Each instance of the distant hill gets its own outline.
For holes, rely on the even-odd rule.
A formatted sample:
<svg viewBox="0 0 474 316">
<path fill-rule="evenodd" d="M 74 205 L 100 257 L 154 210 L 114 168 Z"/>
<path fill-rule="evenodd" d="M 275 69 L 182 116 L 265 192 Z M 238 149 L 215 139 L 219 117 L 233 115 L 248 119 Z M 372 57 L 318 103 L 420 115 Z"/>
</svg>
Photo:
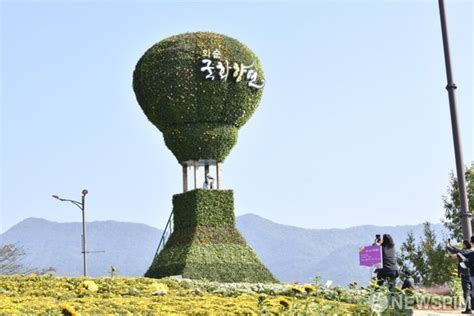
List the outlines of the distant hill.
<svg viewBox="0 0 474 316">
<path fill-rule="evenodd" d="M 364 284 L 368 281 L 370 273 L 369 269 L 358 267 L 358 250 L 360 246 L 371 244 L 376 234 L 390 233 L 398 246 L 406 239 L 408 233 L 412 231 L 417 239 L 422 236 L 423 224 L 385 227 L 366 225 L 343 229 L 307 229 L 278 224 L 253 214 L 239 216 L 237 226 L 252 247 L 263 261 L 278 278 L 283 281 L 292 281 L 307 282 L 312 280 L 316 275 L 320 275 L 324 280 L 332 280 L 337 284 L 346 285 L 354 280 Z M 441 224 L 431 225 L 440 239 L 446 232 Z"/>
<path fill-rule="evenodd" d="M 423 225 L 389 227 L 361 226 L 344 229 L 307 229 L 278 224 L 253 214 L 249 214 L 237 217 L 237 227 L 251 246 L 280 281 L 310 282 L 316 275 L 322 276 L 323 280 L 332 280 L 337 284 L 345 285 L 352 281 L 366 283 L 369 277 L 369 271 L 358 266 L 358 246 L 370 244 L 376 234 L 390 233 L 398 245 L 405 240 L 409 231 L 413 231 L 417 238 L 422 235 Z M 87 230 L 88 250 L 104 250 L 106 253 L 93 253 L 88 256 L 89 274 L 93 276 L 105 276 L 111 265 L 117 267 L 121 275 L 143 275 L 150 264 L 162 233 L 161 230 L 142 224 L 110 221 L 88 222 Z M 58 275 L 78 276 L 82 274 L 81 235 L 82 223 L 57 223 L 37 218 L 29 218 L 17 224 L 0 236 L 0 244 L 13 243 L 24 248 L 27 255 L 24 261 L 32 267 L 42 268 L 55 267 Z M 433 228 L 440 238 L 445 232 L 441 224 L 434 224 Z"/>
<path fill-rule="evenodd" d="M 88 271 L 90 275 L 95 276 L 106 275 L 111 266 L 117 267 L 122 275 L 142 275 L 151 261 L 157 246 L 157 242 L 161 236 L 162 231 L 144 224 L 109 221 L 87 222 L 87 242 L 89 251 L 106 251 L 102 253 L 92 253 L 88 255 Z M 0 236 L 0 244 L 12 243 L 22 247 L 27 254 L 25 262 L 30 266 L 40 268 L 54 267 L 59 275 L 77 276 L 82 275 L 83 271 L 81 247 L 82 223 L 57 223 L 38 218 L 29 218 L 17 224 Z"/>
</svg>

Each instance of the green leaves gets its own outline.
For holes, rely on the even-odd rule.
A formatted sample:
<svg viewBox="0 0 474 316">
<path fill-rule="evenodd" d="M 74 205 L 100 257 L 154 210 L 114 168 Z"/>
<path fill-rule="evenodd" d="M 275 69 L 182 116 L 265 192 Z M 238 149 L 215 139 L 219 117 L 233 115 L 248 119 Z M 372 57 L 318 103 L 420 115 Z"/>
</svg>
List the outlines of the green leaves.
<svg viewBox="0 0 474 316">
<path fill-rule="evenodd" d="M 137 64 L 133 76 L 133 87 L 138 102 L 149 120 L 163 132 L 166 144 L 180 162 L 189 160 L 212 159 L 223 161 L 237 141 L 237 130 L 246 123 L 257 107 L 262 94 L 262 89 L 256 89 L 248 86 L 248 81 L 244 80 L 237 82 L 230 74 L 226 80 L 220 80 L 217 69 L 212 69 L 216 79 L 209 80 L 201 69 L 204 50 L 218 50 L 221 54 L 220 59 L 211 58 L 214 66 L 218 61 L 251 65 L 258 74 L 258 80 L 264 80 L 263 70 L 257 57 L 247 46 L 232 38 L 219 34 L 204 32 L 181 34 L 167 38 L 156 44 L 146 51 Z M 210 140 L 207 134 L 218 136 Z"/>
<path fill-rule="evenodd" d="M 398 263 L 402 277 L 402 279 L 411 275 L 416 283 L 426 286 L 441 285 L 451 280 L 451 274 L 453 269 L 455 269 L 455 261 L 448 256 L 444 246 L 436 242 L 436 236 L 429 223 L 424 223 L 424 235 L 417 244 L 412 233 L 409 233 L 407 238 L 400 248 L 400 254 L 398 258 Z"/>
<path fill-rule="evenodd" d="M 164 248 L 152 264 L 145 276 L 152 277 L 161 277 L 173 275 L 182 275 L 186 278 L 199 279 L 205 279 L 224 282 L 276 282 L 270 271 L 262 264 L 257 256 L 248 245 L 235 227 L 235 220 L 233 200 L 233 192 L 229 190 L 206 190 L 198 189 L 173 196 L 174 231 Z"/>
<path fill-rule="evenodd" d="M 233 201 L 233 190 L 211 190 L 197 189 L 180 194 L 173 195 L 174 228 L 178 230 L 186 228 L 200 226 L 211 227 L 234 227 L 235 223 L 235 219 Z"/>
<path fill-rule="evenodd" d="M 163 130 L 164 139 L 167 146 L 174 154 L 179 162 L 191 160 L 210 159 L 219 161 L 223 161 L 237 141 L 238 134 L 238 130 L 235 126 L 222 124 L 206 123 L 198 124 L 194 123 L 192 124 L 185 124 L 168 128 Z"/>
<path fill-rule="evenodd" d="M 455 270 L 456 260 L 453 260 L 447 256 L 444 245 L 437 243 L 435 235 L 428 222 L 424 227 L 424 236 L 417 244 L 412 234 L 409 234 L 407 240 L 402 244 L 399 259 L 399 263 L 402 275 L 411 274 L 417 283 L 429 286 L 442 284 L 448 282 L 452 282 L 452 271 Z M 445 210 L 445 218 L 442 220 L 444 225 L 450 232 L 451 237 L 459 241 L 463 239 L 462 232 L 462 227 L 460 219 L 460 206 L 458 182 L 453 173 L 450 174 L 450 183 L 446 195 L 442 197 Z M 474 208 L 474 168 L 471 167 L 466 169 L 465 174 L 469 204 L 469 208 L 472 212 Z"/>
<path fill-rule="evenodd" d="M 445 211 L 445 217 L 442 221 L 444 225 L 450 232 L 451 237 L 457 240 L 462 240 L 463 238 L 461 221 L 460 214 L 460 207 L 459 188 L 457 180 L 452 172 L 450 175 L 450 183 L 448 188 L 447 193 L 443 198 L 444 207 Z M 471 213 L 474 212 L 474 168 L 471 166 L 470 168 L 466 168 L 465 174 L 467 194 L 468 198 L 469 209 Z"/>
</svg>

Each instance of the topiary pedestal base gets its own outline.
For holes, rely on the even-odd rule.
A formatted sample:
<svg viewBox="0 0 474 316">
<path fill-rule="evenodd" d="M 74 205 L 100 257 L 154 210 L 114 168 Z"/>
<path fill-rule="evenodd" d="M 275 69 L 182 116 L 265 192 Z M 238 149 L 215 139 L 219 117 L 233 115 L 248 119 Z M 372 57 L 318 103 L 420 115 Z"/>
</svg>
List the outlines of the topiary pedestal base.
<svg viewBox="0 0 474 316">
<path fill-rule="evenodd" d="M 159 278 L 174 275 L 181 275 L 185 278 L 198 279 L 206 279 L 211 281 L 228 282 L 277 282 L 273 275 L 262 263 L 237 230 L 235 224 L 233 194 L 232 190 L 204 190 L 198 189 L 173 196 L 174 230 L 163 249 L 154 260 L 145 275 L 147 277 Z"/>
</svg>

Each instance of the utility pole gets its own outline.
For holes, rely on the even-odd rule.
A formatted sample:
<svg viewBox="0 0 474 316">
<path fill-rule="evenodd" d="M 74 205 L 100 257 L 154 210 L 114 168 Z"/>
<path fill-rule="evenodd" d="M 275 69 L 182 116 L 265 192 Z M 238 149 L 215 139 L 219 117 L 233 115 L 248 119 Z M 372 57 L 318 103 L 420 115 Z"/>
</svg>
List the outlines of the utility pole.
<svg viewBox="0 0 474 316">
<path fill-rule="evenodd" d="M 469 240 L 472 235 L 471 218 L 471 213 L 469 212 L 466 188 L 464 166 L 462 155 L 462 150 L 456 105 L 455 92 L 457 87 L 453 80 L 450 56 L 446 17 L 445 13 L 444 0 L 439 0 L 439 7 L 441 24 L 444 52 L 447 82 L 446 88 L 448 92 L 453 137 L 456 166 L 457 179 L 459 187 L 460 208 L 460 212 L 463 234 L 463 239 Z"/>
</svg>

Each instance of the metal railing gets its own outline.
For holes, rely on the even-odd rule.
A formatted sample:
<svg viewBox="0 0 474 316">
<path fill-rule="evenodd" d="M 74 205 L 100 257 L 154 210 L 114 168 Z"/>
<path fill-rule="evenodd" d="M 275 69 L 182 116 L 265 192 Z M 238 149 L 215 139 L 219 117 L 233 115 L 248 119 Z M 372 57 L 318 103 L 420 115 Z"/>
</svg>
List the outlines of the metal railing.
<svg viewBox="0 0 474 316">
<path fill-rule="evenodd" d="M 154 257 L 156 260 L 156 258 L 163 249 L 172 233 L 174 228 L 173 223 L 173 213 L 172 211 L 167 222 L 164 230 L 162 235 L 157 249 Z"/>
</svg>

